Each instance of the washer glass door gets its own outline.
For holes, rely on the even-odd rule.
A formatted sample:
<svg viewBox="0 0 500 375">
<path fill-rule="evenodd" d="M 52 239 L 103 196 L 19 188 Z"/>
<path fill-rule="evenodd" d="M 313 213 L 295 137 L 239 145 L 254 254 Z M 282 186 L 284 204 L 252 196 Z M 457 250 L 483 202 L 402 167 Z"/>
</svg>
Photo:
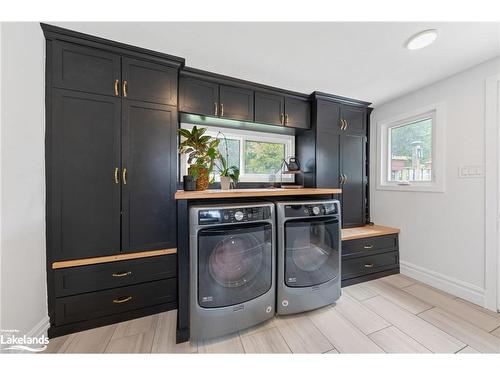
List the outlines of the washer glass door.
<svg viewBox="0 0 500 375">
<path fill-rule="evenodd" d="M 333 279 L 339 275 L 340 267 L 340 227 L 339 220 L 335 217 L 324 217 L 322 218 L 309 218 L 292 220 L 285 222 L 285 284 L 290 287 L 305 287 L 318 285 L 324 283 Z"/>
<path fill-rule="evenodd" d="M 198 302 L 201 307 L 211 308 L 228 306 L 242 303 L 253 299 L 265 293 L 271 288 L 272 280 L 272 229 L 270 223 L 251 223 L 203 229 L 198 232 Z"/>
</svg>

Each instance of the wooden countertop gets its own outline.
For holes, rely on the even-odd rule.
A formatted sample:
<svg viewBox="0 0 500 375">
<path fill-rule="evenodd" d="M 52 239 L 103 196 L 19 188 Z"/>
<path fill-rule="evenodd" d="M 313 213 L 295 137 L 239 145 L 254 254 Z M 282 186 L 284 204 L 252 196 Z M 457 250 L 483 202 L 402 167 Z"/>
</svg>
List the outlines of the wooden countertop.
<svg viewBox="0 0 500 375">
<path fill-rule="evenodd" d="M 395 228 L 378 225 L 367 225 L 363 227 L 358 227 L 342 229 L 342 233 L 341 237 L 343 241 L 370 237 L 387 235 L 392 234 L 397 234 L 401 231 L 397 228 Z"/>
<path fill-rule="evenodd" d="M 291 196 L 312 195 L 318 195 L 341 194 L 343 190 L 339 189 L 313 188 L 291 189 L 287 189 L 277 188 L 273 189 L 269 188 L 270 189 L 237 189 L 225 190 L 213 189 L 202 191 L 190 191 L 178 190 L 175 194 L 175 200 L 205 199 L 230 198 L 255 197 Z"/>
</svg>

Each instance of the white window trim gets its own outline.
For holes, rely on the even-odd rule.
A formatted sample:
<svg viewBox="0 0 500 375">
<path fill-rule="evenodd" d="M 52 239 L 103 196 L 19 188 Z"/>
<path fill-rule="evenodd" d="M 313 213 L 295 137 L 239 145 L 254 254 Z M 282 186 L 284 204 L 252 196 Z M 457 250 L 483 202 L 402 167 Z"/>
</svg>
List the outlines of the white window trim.
<svg viewBox="0 0 500 375">
<path fill-rule="evenodd" d="M 228 128 L 219 129 L 218 127 L 210 126 L 200 126 L 207 128 L 206 134 L 215 138 L 220 130 L 228 139 L 236 139 L 240 141 L 240 165 L 241 169 L 239 182 L 270 182 L 270 174 L 248 174 L 244 173 L 244 144 L 245 140 L 275 143 L 285 143 L 285 158 L 295 155 L 295 137 L 291 135 L 286 135 L 271 133 L 266 133 L 248 130 L 243 130 Z M 294 182 L 294 175 L 288 174 L 284 174 L 280 178 L 280 173 L 276 173 L 276 182 Z M 181 174 L 187 174 L 186 156 L 181 154 Z M 190 130 L 195 126 L 201 127 L 198 125 L 187 123 L 181 123 L 181 128 L 189 129 Z"/>
<path fill-rule="evenodd" d="M 376 170 L 377 176 L 376 180 L 377 182 L 376 186 L 377 190 L 403 191 L 418 192 L 445 192 L 445 138 L 446 116 L 446 108 L 444 103 L 436 103 L 384 120 L 377 122 L 377 163 Z M 396 181 L 388 181 L 389 155 L 389 128 L 408 122 L 410 122 L 432 114 L 433 119 L 432 130 L 432 181 L 413 181 L 403 185 Z"/>
</svg>

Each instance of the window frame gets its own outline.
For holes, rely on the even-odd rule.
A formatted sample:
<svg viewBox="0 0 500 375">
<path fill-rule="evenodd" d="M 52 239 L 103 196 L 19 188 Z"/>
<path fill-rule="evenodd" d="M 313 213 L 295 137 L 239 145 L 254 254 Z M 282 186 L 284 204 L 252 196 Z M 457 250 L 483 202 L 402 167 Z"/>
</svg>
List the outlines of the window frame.
<svg viewBox="0 0 500 375">
<path fill-rule="evenodd" d="M 215 138 L 219 131 L 225 135 L 227 139 L 235 139 L 240 141 L 240 177 L 239 182 L 265 182 L 270 183 L 270 174 L 249 174 L 244 172 L 245 141 L 251 141 L 271 143 L 281 143 L 285 145 L 285 159 L 295 154 L 295 135 L 289 135 L 261 132 L 249 130 L 244 130 L 229 128 L 219 128 L 215 126 L 207 126 L 201 126 L 207 129 L 206 134 Z M 183 174 L 187 174 L 186 155 L 181 155 L 180 159 L 181 179 Z M 296 177 L 292 174 L 282 174 L 281 182 L 294 182 Z M 181 123 L 180 127 L 191 130 L 195 126 L 201 127 L 199 125 L 188 123 Z M 276 182 L 280 182 L 280 174 L 276 172 Z M 221 181 L 216 176 L 216 182 Z"/>
<path fill-rule="evenodd" d="M 437 103 L 387 119 L 377 122 L 377 190 L 407 191 L 420 192 L 445 192 L 445 132 L 446 116 L 444 103 Z M 420 121 L 428 118 L 432 118 L 432 164 L 431 181 L 412 181 L 408 182 L 392 181 L 389 178 L 389 173 L 391 166 L 390 129 Z"/>
</svg>

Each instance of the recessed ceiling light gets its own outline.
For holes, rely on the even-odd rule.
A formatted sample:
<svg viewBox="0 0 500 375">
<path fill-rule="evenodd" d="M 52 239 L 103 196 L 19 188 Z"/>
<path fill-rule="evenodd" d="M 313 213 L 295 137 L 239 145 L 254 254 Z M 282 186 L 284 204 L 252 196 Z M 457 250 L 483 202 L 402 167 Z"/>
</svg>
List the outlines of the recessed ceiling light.
<svg viewBox="0 0 500 375">
<path fill-rule="evenodd" d="M 437 38 L 438 34 L 437 30 L 433 29 L 429 29 L 431 30 L 426 30 L 421 32 L 414 35 L 408 40 L 405 47 L 411 50 L 415 50 L 423 48 L 428 46 L 434 42 Z"/>
</svg>

